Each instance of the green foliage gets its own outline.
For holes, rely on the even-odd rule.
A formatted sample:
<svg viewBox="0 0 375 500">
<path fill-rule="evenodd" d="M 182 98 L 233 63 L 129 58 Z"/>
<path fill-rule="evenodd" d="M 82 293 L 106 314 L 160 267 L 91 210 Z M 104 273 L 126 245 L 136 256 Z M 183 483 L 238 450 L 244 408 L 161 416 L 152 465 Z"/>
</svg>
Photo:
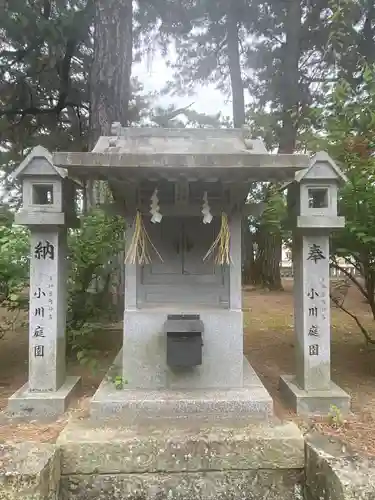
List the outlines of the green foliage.
<svg viewBox="0 0 375 500">
<path fill-rule="evenodd" d="M 94 348 L 95 341 L 103 330 L 88 323 L 82 325 L 78 330 L 68 329 L 68 352 L 73 354 L 82 366 L 85 366 L 95 373 L 98 367 L 98 351 Z"/>
<path fill-rule="evenodd" d="M 357 259 L 366 254 L 370 263 L 374 262 L 375 238 L 374 224 L 375 220 L 375 143 L 374 139 L 375 129 L 375 67 L 365 66 L 362 72 L 362 80 L 358 85 L 352 86 L 346 81 L 340 81 L 334 89 L 330 97 L 331 104 L 326 108 L 325 119 L 327 134 L 324 140 L 325 144 L 344 170 L 349 180 L 341 191 L 340 206 L 341 213 L 346 216 L 347 224 L 346 229 L 337 236 L 337 251 L 349 251 Z"/>
<path fill-rule="evenodd" d="M 316 142 L 320 148 L 326 148 L 337 161 L 348 177 L 348 182 L 341 188 L 339 203 L 340 212 L 346 219 L 346 227 L 332 235 L 332 258 L 334 266 L 340 268 L 336 257 L 340 257 L 353 265 L 364 278 L 364 283 L 341 268 L 342 272 L 354 283 L 367 301 L 375 318 L 375 158 L 374 154 L 375 148 L 374 138 L 375 126 L 375 67 L 368 65 L 358 69 L 358 78 L 354 81 L 340 80 L 327 96 L 327 105 L 321 113 L 321 117 L 325 132 L 316 138 Z M 359 320 L 341 304 L 341 308 L 355 320 L 368 342 L 374 342 Z"/>
<path fill-rule="evenodd" d="M 289 237 L 289 232 L 285 230 L 285 222 L 287 218 L 287 211 L 286 200 L 278 185 L 267 183 L 258 183 L 257 188 L 252 188 L 249 200 L 253 203 L 264 203 L 264 209 L 261 215 L 257 217 L 250 217 L 249 220 L 251 231 L 256 232 L 261 229 L 271 234 L 277 233 L 281 232 L 285 237 Z"/>
<path fill-rule="evenodd" d="M 285 199 L 283 195 L 279 190 L 277 185 L 270 185 L 267 190 L 264 201 L 267 203 L 266 207 L 260 218 L 260 225 L 264 226 L 269 233 L 277 232 L 282 231 L 283 227 L 283 221 L 286 216 L 286 206 Z"/>
<path fill-rule="evenodd" d="M 7 193 L 11 203 L 18 206 L 20 199 L 18 185 L 8 176 L 14 168 L 31 148 L 40 144 L 51 150 L 58 149 L 71 149 L 82 150 L 86 147 L 88 131 L 88 75 L 92 54 L 92 40 L 89 30 L 93 15 L 92 0 L 52 0 L 38 1 L 12 0 L 0 14 L 0 169 L 2 173 L 0 178 L 6 190 L 13 189 Z"/>
<path fill-rule="evenodd" d="M 112 275 L 118 264 L 117 257 L 124 248 L 124 237 L 125 225 L 122 217 L 110 216 L 98 208 L 82 218 L 80 229 L 73 231 L 69 239 L 69 260 L 71 264 L 69 283 L 68 314 L 68 340 L 70 350 L 79 353 L 80 359 L 85 362 L 88 357 L 88 352 L 92 350 L 93 339 L 98 331 L 91 326 L 97 322 L 101 322 L 110 316 L 112 309 L 110 289 Z"/>
<path fill-rule="evenodd" d="M 349 183 L 343 187 L 341 191 L 340 208 L 341 212 L 346 218 L 346 229 L 337 234 L 334 240 L 337 254 L 348 256 L 349 253 L 360 264 L 365 258 L 371 266 L 375 263 L 375 183 L 375 162 L 374 158 L 361 159 L 357 158 L 355 162 L 351 162 L 350 168 L 347 168 L 348 172 Z"/>
<path fill-rule="evenodd" d="M 22 291 L 26 285 L 28 280 L 28 255 L 29 251 L 28 232 L 23 228 L 16 226 L 7 227 L 0 225 L 0 296 L 8 301 L 15 295 Z"/>
<path fill-rule="evenodd" d="M 112 312 L 111 296 L 109 288 L 113 271 L 117 266 L 116 258 L 124 249 L 124 221 L 122 217 L 112 217 L 99 210 L 95 210 L 82 218 L 80 228 L 71 232 L 69 239 L 69 255 L 68 260 L 70 267 L 68 286 L 68 319 L 67 323 L 68 339 L 68 353 L 74 354 L 81 363 L 93 369 L 96 369 L 96 358 L 95 341 L 102 331 L 99 324 L 109 318 Z M 8 223 L 0 227 L 0 307 L 7 313 L 0 323 L 0 337 L 14 326 L 21 311 L 28 308 L 29 257 L 29 235 L 26 229 Z"/>
<path fill-rule="evenodd" d="M 125 380 L 123 376 L 119 375 L 118 375 L 113 378 L 113 382 L 116 389 L 117 390 L 122 390 L 124 387 L 128 382 L 129 381 Z"/>
<path fill-rule="evenodd" d="M 18 320 L 21 311 L 27 309 L 28 301 L 27 294 L 25 297 L 25 288 L 28 284 L 29 264 L 29 249 L 28 232 L 21 227 L 9 225 L 0 225 L 0 307 L 4 313 L 4 317 L 0 323 L 0 338 L 13 328 Z"/>
<path fill-rule="evenodd" d="M 328 417 L 328 421 L 331 426 L 335 429 L 338 429 L 344 426 L 345 424 L 346 423 L 341 411 L 337 406 L 333 405 L 331 405 Z"/>
<path fill-rule="evenodd" d="M 294 148 L 305 153 L 319 147 L 326 150 L 328 134 L 331 148 L 335 142 L 337 150 L 334 156 L 338 158 L 348 136 L 360 128 L 362 137 L 366 136 L 369 143 L 374 135 L 372 104 L 374 92 L 368 86 L 375 81 L 368 67 L 370 62 L 374 61 L 375 35 L 374 25 L 375 11 L 372 4 L 362 0 L 324 0 L 320 2 L 302 2 L 291 0 L 286 9 L 286 3 L 275 0 L 266 3 L 258 3 L 258 12 L 251 29 L 255 40 L 246 52 L 246 60 L 243 64 L 251 68 L 245 82 L 252 99 L 247 111 L 247 119 L 255 136 L 263 137 L 268 147 L 273 149 L 280 148 L 291 153 Z M 261 234 L 266 227 L 275 233 L 278 224 L 283 219 L 283 210 L 270 196 L 266 197 L 268 206 L 261 220 L 257 221 L 258 239 L 265 240 Z M 358 226 L 359 231 L 368 239 L 368 235 Z M 344 75 L 346 80 L 339 85 L 337 83 Z M 288 238 L 288 233 L 283 231 L 283 239 Z M 280 217 L 276 225 L 271 222 L 277 220 L 276 213 Z M 300 15 L 292 16 L 299 8 Z M 327 119 L 327 110 L 330 117 L 330 124 Z M 345 157 L 345 165 L 351 164 Z M 362 85 L 368 87 L 365 93 Z M 367 60 L 367 68 L 362 64 Z M 373 280 L 370 273 L 369 284 Z M 282 210 L 275 210 L 278 205 Z M 337 103 L 341 103 L 341 111 Z M 363 128 L 361 122 L 367 125 Z M 348 191 L 349 198 L 353 199 Z"/>
</svg>

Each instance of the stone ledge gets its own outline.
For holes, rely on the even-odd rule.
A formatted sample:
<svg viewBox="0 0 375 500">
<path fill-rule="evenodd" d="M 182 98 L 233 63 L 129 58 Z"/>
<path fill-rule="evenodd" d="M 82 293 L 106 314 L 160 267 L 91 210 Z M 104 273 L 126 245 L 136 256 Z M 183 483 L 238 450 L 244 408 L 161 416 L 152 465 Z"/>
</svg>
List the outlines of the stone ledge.
<svg viewBox="0 0 375 500">
<path fill-rule="evenodd" d="M 262 388 L 238 388 L 240 389 L 216 390 L 199 390 L 177 391 L 160 390 L 156 391 L 136 390 L 124 390 L 106 394 L 102 392 L 95 395 L 90 404 L 90 415 L 95 419 L 100 419 L 112 416 L 122 417 L 136 421 L 139 417 L 160 418 L 193 417 L 210 415 L 223 419 L 237 417 L 260 418 L 267 419 L 273 415 L 273 401 Z"/>
<path fill-rule="evenodd" d="M 366 499 L 370 500 L 375 498 L 375 458 L 365 458 L 359 456 L 340 440 L 336 438 L 314 434 L 306 437 L 306 487 L 307 499 L 312 500 L 323 498 L 328 498 L 331 500 L 362 500 Z"/>
<path fill-rule="evenodd" d="M 273 417 L 273 400 L 257 375 L 246 359 L 244 357 L 243 387 L 220 389 L 149 389 L 130 389 L 116 390 L 112 381 L 122 370 L 122 351 L 121 349 L 90 402 L 90 414 L 93 419 L 98 420 L 114 417 L 125 419 L 126 423 L 136 421 L 139 417 L 158 418 L 173 418 L 182 417 L 199 418 L 208 416 L 224 420 L 230 418 L 243 418 L 268 419 Z"/>
<path fill-rule="evenodd" d="M 60 435 L 57 444 L 61 449 L 62 474 L 107 474 L 196 471 L 262 469 L 302 469 L 304 465 L 304 441 L 298 427 L 291 423 L 252 423 L 237 421 L 232 423 L 179 420 L 161 420 L 152 423 L 146 422 L 124 428 L 120 420 L 109 425 L 96 426 L 92 423 L 82 421 L 70 422 Z"/>
<path fill-rule="evenodd" d="M 23 210 L 15 215 L 15 223 L 19 225 L 34 226 L 64 226 L 66 223 L 66 217 L 65 213 L 61 212 L 26 212 Z"/>
<path fill-rule="evenodd" d="M 243 471 L 192 473 L 148 474 L 91 475 L 66 476 L 62 478 L 61 489 L 61 500 L 124 500 L 224 500 L 256 500 L 260 499 L 275 500 L 294 500 L 301 499 L 302 485 L 302 472 L 297 470 L 290 471 L 273 470 Z"/>
<path fill-rule="evenodd" d="M 295 382 L 295 376 L 284 375 L 279 378 L 279 390 L 284 401 L 299 415 L 306 415 L 325 416 L 329 414 L 332 406 L 338 407 L 343 415 L 347 415 L 350 411 L 350 396 L 343 390 L 331 381 L 331 389 L 324 391 L 306 391 L 300 388 Z"/>
<path fill-rule="evenodd" d="M 80 386 L 80 377 L 72 376 L 68 376 L 65 382 L 59 390 L 55 392 L 43 392 L 39 393 L 33 392 L 29 392 L 27 383 L 8 399 L 8 405 L 6 411 L 7 414 L 13 416 L 33 419 L 38 418 L 54 418 L 64 414 L 77 390 Z"/>
<path fill-rule="evenodd" d="M 11 445 L 0 444 L 0 500 L 58 500 L 60 473 L 60 464 L 59 453 L 54 445 L 30 443 L 26 443 Z"/>
</svg>

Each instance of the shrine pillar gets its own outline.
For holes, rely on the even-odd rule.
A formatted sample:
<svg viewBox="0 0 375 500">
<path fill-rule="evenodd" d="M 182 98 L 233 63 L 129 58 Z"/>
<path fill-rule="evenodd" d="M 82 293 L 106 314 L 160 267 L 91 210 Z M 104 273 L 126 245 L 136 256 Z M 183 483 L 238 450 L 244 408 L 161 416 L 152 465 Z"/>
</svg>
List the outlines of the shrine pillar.
<svg viewBox="0 0 375 500">
<path fill-rule="evenodd" d="M 331 345 L 329 239 L 331 231 L 344 227 L 344 217 L 337 217 L 337 195 L 339 183 L 347 180 L 332 160 L 326 153 L 318 153 L 313 159 L 309 167 L 297 173 L 295 181 L 288 188 L 288 208 L 293 227 L 293 246 L 292 250 L 294 283 L 294 313 L 296 376 L 285 375 L 280 378 L 280 390 L 286 402 L 299 414 L 327 415 L 335 406 L 343 413 L 348 413 L 350 406 L 350 397 L 331 380 Z"/>
<path fill-rule="evenodd" d="M 76 224 L 77 220 L 73 212 L 74 202 L 74 185 L 66 176 L 65 170 L 57 168 L 53 165 L 49 153 L 44 148 L 36 147 L 14 173 L 14 177 L 21 178 L 23 186 L 23 205 L 21 210 L 16 216 L 15 222 L 30 228 L 30 275 L 29 298 L 29 370 L 28 382 L 10 398 L 7 409 L 9 413 L 27 415 L 31 417 L 54 416 L 64 413 L 71 397 L 79 382 L 79 377 L 66 377 L 66 320 L 67 298 L 67 228 Z"/>
</svg>

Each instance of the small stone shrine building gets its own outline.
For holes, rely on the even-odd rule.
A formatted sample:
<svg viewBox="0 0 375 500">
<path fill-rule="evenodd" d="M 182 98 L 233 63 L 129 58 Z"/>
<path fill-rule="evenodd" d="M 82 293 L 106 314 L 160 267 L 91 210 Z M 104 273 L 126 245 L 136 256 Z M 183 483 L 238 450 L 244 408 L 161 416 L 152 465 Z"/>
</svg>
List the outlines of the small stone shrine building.
<svg viewBox="0 0 375 500">
<path fill-rule="evenodd" d="M 333 403 L 347 412 L 350 398 L 330 380 L 329 252 L 329 232 L 345 223 L 337 214 L 337 187 L 344 177 L 326 153 L 319 153 L 312 161 L 305 155 L 269 154 L 261 140 L 252 140 L 244 129 L 192 129 L 124 128 L 114 123 L 111 137 L 101 137 L 91 153 L 49 153 L 38 146 L 13 174 L 23 182 L 23 206 L 15 221 L 31 228 L 31 249 L 29 382 L 10 398 L 8 410 L 16 413 L 28 410 L 33 415 L 63 412 L 79 381 L 65 375 L 66 255 L 66 230 L 78 223 L 73 211 L 75 190 L 86 180 L 110 180 L 116 194 L 112 209 L 126 220 L 125 298 L 123 347 L 91 402 L 91 414 L 96 417 L 113 415 L 176 416 L 213 414 L 219 416 L 256 416 L 266 418 L 273 414 L 273 400 L 243 354 L 242 276 L 241 233 L 247 216 L 259 213 L 260 207 L 246 203 L 251 183 L 258 181 L 289 183 L 288 202 L 295 235 L 295 273 L 296 377 L 282 376 L 280 386 L 287 401 L 301 413 L 326 413 Z M 125 382 L 122 391 L 115 388 L 112 377 L 121 375 Z"/>
</svg>

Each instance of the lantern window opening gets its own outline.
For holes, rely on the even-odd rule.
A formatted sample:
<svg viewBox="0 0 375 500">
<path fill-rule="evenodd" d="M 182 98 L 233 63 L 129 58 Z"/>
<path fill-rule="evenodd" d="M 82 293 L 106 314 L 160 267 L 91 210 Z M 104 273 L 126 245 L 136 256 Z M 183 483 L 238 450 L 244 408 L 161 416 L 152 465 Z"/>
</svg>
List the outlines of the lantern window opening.
<svg viewBox="0 0 375 500">
<path fill-rule="evenodd" d="M 54 201 L 53 192 L 53 184 L 34 184 L 32 187 L 32 201 L 33 205 L 53 205 Z"/>
<path fill-rule="evenodd" d="M 308 200 L 309 208 L 316 209 L 320 209 L 329 208 L 329 191 L 327 187 L 315 187 L 313 188 L 308 188 Z"/>
</svg>

